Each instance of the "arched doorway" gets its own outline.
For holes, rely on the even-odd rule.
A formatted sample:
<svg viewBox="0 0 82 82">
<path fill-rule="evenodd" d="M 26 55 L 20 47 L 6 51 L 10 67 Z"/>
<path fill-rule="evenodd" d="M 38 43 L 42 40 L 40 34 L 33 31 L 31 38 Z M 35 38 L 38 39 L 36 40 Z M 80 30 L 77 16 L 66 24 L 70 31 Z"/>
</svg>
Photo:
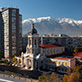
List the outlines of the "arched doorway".
<svg viewBox="0 0 82 82">
<path fill-rule="evenodd" d="M 35 64 L 35 68 L 38 69 L 38 60 L 36 60 Z"/>
<path fill-rule="evenodd" d="M 29 70 L 31 67 L 31 61 L 30 59 L 28 63 L 29 65 Z"/>
<path fill-rule="evenodd" d="M 17 58 L 16 60 L 15 58 L 15 63 L 18 64 Z"/>
</svg>

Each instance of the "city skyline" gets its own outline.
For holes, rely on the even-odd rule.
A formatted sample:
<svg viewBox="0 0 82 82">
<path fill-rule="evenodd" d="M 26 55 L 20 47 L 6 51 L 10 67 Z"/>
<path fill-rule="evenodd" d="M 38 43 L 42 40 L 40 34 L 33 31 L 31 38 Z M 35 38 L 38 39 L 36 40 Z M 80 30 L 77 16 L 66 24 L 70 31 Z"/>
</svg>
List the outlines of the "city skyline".
<svg viewBox="0 0 82 82">
<path fill-rule="evenodd" d="M 82 12 L 81 10 L 82 6 L 81 4 L 82 2 L 81 0 L 76 1 L 78 0 L 75 1 L 73 0 L 67 0 L 69 1 L 65 0 L 61 0 L 63 1 L 57 0 L 51 0 L 53 1 L 48 0 L 42 1 L 44 0 L 39 1 L 41 0 L 34 0 L 36 1 L 28 0 L 21 1 L 17 0 L 11 0 L 3 1 L 5 0 L 0 0 L 0 7 L 8 7 L 19 8 L 20 10 L 20 12 L 23 16 L 23 20 L 30 18 L 46 17 L 49 16 L 55 18 L 66 18 L 64 17 L 69 18 L 70 18 L 78 20 L 82 20 L 82 14 L 81 16 Z"/>
<path fill-rule="evenodd" d="M 0 81 L 4 81 L 9 82 L 9 81 L 16 82 L 27 82 L 25 81 L 32 82 L 36 82 L 40 81 L 41 82 L 45 81 L 50 82 L 50 81 L 57 82 L 80 82 L 82 81 L 81 76 L 82 78 L 82 20 L 80 21 L 76 19 L 81 19 L 81 15 L 79 15 L 81 11 L 78 8 L 80 7 L 80 3 L 78 7 L 75 3 L 74 6 L 76 5 L 77 9 L 75 7 L 74 9 L 76 10 L 72 11 L 70 11 L 74 8 L 71 9 L 70 8 L 73 7 L 71 3 L 70 7 L 64 8 L 66 5 L 68 6 L 70 1 L 71 0 L 63 2 L 63 0 L 62 1 L 62 6 L 60 5 L 61 3 L 60 1 L 58 6 L 56 3 L 60 0 L 56 1 L 57 0 L 50 2 L 52 1 L 46 0 L 44 2 L 42 7 L 42 4 L 43 0 L 41 1 L 37 0 L 33 1 L 26 0 L 25 1 L 13 0 L 8 0 L 8 3 L 7 1 L 3 2 L 0 3 L 4 5 L 4 8 L 1 4 L 2 7 L 0 13 L 0 68 L 1 75 L 0 73 Z M 13 7 L 17 5 L 21 7 Z M 7 6 L 11 4 L 13 6 L 9 7 L 11 6 Z M 55 9 L 55 3 L 57 7 Z M 56 9 L 57 9 L 57 11 L 53 11 Z M 66 15 L 68 17 L 63 17 Z M 58 11 L 59 8 L 61 11 Z M 64 3 L 68 3 L 68 5 Z M 63 9 L 65 10 L 62 11 L 62 8 Z M 22 17 L 23 15 L 23 19 L 22 21 Z M 32 4 L 30 4 L 31 2 L 32 1 Z M 28 3 L 28 4 L 26 3 L 27 1 Z M 54 14 L 55 12 L 56 16 Z M 49 79 L 46 78 L 50 77 L 49 78 Z M 24 6 L 23 4 L 24 2 Z M 64 4 L 65 4 L 64 6 L 63 5 Z M 44 6 L 45 4 L 45 8 Z"/>
</svg>

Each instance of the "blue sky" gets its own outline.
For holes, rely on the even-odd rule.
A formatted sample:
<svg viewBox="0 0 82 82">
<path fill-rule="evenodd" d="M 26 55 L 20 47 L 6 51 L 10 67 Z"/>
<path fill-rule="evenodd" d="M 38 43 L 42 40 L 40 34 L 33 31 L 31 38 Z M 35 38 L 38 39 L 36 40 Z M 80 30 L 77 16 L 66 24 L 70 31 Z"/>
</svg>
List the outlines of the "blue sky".
<svg viewBox="0 0 82 82">
<path fill-rule="evenodd" d="M 63 17 L 71 18 L 79 20 L 82 20 L 82 0 L 0 0 L 0 7 L 15 7 L 16 9 L 16 7 L 20 9 L 20 12 L 23 16 L 23 20 L 30 18 L 46 17 L 49 16 L 55 18 L 65 18 Z"/>
</svg>

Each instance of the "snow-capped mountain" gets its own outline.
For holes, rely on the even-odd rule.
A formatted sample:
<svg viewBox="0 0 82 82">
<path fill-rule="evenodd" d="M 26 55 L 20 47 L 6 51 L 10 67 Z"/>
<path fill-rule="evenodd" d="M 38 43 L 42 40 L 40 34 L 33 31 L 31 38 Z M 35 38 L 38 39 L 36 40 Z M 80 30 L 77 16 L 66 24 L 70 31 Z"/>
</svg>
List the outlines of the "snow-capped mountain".
<svg viewBox="0 0 82 82">
<path fill-rule="evenodd" d="M 27 32 L 30 30 L 32 22 L 33 23 L 35 24 L 35 28 L 38 30 L 39 34 L 46 34 L 50 33 L 57 34 L 61 33 L 71 35 L 82 35 L 82 20 L 76 20 L 68 18 L 57 18 L 46 17 L 42 17 L 38 18 L 30 18 L 23 21 L 22 20 L 23 28 L 23 34 L 29 33 Z"/>
</svg>

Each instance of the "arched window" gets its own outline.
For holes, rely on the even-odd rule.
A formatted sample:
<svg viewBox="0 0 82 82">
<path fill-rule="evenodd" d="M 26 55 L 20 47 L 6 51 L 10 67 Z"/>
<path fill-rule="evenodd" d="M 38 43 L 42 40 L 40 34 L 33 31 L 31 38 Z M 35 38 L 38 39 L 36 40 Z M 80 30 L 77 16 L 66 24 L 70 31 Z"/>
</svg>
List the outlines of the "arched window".
<svg viewBox="0 0 82 82">
<path fill-rule="evenodd" d="M 66 64 L 66 62 L 63 62 L 64 67 Z"/>
<path fill-rule="evenodd" d="M 31 40 L 29 38 L 29 47 L 31 44 Z"/>
<path fill-rule="evenodd" d="M 69 62 L 68 61 L 67 66 L 69 66 Z"/>
<path fill-rule="evenodd" d="M 60 65 L 62 65 L 62 61 L 61 60 Z"/>
<path fill-rule="evenodd" d="M 59 61 L 57 61 L 57 64 L 59 64 Z"/>
<path fill-rule="evenodd" d="M 19 64 L 21 64 L 21 59 L 19 59 Z"/>
<path fill-rule="evenodd" d="M 35 44 L 36 46 L 36 42 L 37 42 L 35 38 Z"/>
</svg>

